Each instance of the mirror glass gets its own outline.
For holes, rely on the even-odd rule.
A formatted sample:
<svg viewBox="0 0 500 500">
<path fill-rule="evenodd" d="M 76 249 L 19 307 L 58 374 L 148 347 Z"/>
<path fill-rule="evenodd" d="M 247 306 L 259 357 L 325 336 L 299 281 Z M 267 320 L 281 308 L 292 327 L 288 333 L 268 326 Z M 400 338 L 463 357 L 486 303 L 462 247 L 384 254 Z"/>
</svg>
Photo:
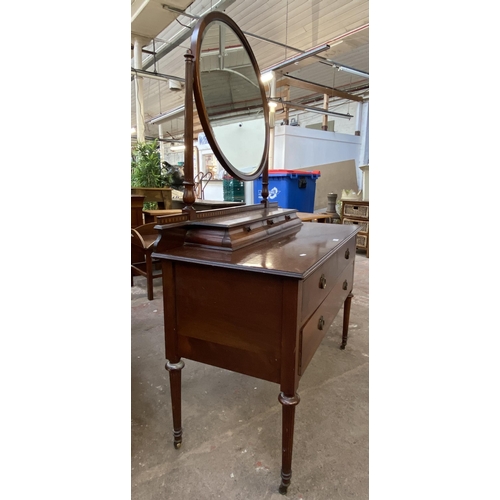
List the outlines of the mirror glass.
<svg viewBox="0 0 500 500">
<path fill-rule="evenodd" d="M 243 42 L 231 27 L 221 21 L 214 21 L 209 23 L 203 31 L 201 44 L 197 60 L 198 78 L 206 116 L 211 131 L 205 131 L 210 142 L 210 132 L 220 151 L 213 150 L 226 170 L 245 180 L 246 176 L 258 177 L 263 168 L 267 151 L 266 133 L 267 135 L 265 108 L 267 104 L 264 100 L 262 85 L 259 80 L 258 68 L 253 63 Z M 221 161 L 220 152 L 223 157 L 226 161 Z"/>
</svg>

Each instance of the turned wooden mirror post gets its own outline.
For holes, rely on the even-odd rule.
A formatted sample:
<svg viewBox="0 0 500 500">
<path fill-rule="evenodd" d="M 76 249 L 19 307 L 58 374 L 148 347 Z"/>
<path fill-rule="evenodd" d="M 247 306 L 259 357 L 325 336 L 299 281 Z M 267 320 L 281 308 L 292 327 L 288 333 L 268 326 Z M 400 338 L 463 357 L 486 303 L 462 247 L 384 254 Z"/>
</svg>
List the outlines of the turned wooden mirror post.
<svg viewBox="0 0 500 500">
<path fill-rule="evenodd" d="M 183 208 L 183 213 L 187 214 L 191 220 L 195 217 L 195 210 L 193 206 L 196 199 L 194 184 L 193 153 L 193 62 L 194 56 L 189 49 L 185 56 L 185 119 L 184 142 L 185 147 L 184 162 L 184 186 L 183 201 L 185 205 Z"/>
</svg>

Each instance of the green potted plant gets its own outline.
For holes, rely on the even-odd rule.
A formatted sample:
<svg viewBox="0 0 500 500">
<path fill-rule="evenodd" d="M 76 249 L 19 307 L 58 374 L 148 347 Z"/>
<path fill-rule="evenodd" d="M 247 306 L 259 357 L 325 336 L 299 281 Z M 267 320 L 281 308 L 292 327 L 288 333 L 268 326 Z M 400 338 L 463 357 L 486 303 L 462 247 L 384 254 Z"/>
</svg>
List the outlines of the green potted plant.
<svg viewBox="0 0 500 500">
<path fill-rule="evenodd" d="M 154 210 L 158 208 L 158 203 L 163 203 L 165 209 L 171 208 L 172 202 L 171 183 L 172 185 L 172 172 L 161 165 L 158 140 L 156 139 L 152 141 L 139 142 L 132 148 L 131 167 L 131 180 L 132 194 L 145 196 L 144 203 L 144 209 Z"/>
</svg>

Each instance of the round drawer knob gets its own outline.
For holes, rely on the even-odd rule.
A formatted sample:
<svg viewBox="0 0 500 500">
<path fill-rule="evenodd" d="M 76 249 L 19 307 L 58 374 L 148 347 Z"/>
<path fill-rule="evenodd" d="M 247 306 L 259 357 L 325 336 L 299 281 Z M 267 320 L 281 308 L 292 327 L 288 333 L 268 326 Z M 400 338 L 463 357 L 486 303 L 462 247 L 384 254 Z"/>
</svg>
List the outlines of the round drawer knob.
<svg viewBox="0 0 500 500">
<path fill-rule="evenodd" d="M 319 285 L 319 286 L 321 289 L 325 289 L 326 287 L 326 277 L 323 273 L 320 278 Z"/>
<path fill-rule="evenodd" d="M 325 323 L 323 316 L 321 316 L 318 322 L 318 328 L 319 330 L 323 330 Z"/>
<path fill-rule="evenodd" d="M 350 255 L 349 249 L 346 249 L 345 254 L 345 258 L 348 259 L 349 259 L 349 255 Z"/>
<path fill-rule="evenodd" d="M 347 280 L 345 280 L 343 284 L 343 290 L 347 290 L 348 284 Z"/>
</svg>

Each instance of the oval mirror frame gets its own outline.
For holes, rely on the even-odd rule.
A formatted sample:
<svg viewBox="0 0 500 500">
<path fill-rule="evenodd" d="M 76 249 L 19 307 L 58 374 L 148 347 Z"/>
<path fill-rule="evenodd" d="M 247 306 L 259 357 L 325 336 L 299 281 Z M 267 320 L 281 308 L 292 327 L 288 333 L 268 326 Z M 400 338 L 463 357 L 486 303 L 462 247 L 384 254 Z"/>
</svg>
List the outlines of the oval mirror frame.
<svg viewBox="0 0 500 500">
<path fill-rule="evenodd" d="M 268 163 L 269 143 L 269 120 L 267 99 L 263 83 L 260 78 L 260 71 L 256 60 L 252 50 L 248 42 L 243 33 L 234 21 L 228 16 L 221 12 L 213 11 L 208 14 L 199 20 L 194 29 L 191 39 L 191 50 L 194 57 L 194 66 L 193 91 L 197 109 L 201 124 L 213 152 L 223 168 L 234 177 L 242 181 L 251 181 L 257 179 L 267 167 Z M 256 75 L 262 100 L 264 123 L 265 121 L 265 141 L 262 156 L 258 168 L 250 174 L 243 173 L 230 162 L 220 147 L 215 137 L 205 105 L 200 77 L 200 61 L 201 47 L 204 33 L 211 24 L 216 21 L 224 24 L 231 28 L 236 35 L 240 40 L 248 55 Z"/>
</svg>

